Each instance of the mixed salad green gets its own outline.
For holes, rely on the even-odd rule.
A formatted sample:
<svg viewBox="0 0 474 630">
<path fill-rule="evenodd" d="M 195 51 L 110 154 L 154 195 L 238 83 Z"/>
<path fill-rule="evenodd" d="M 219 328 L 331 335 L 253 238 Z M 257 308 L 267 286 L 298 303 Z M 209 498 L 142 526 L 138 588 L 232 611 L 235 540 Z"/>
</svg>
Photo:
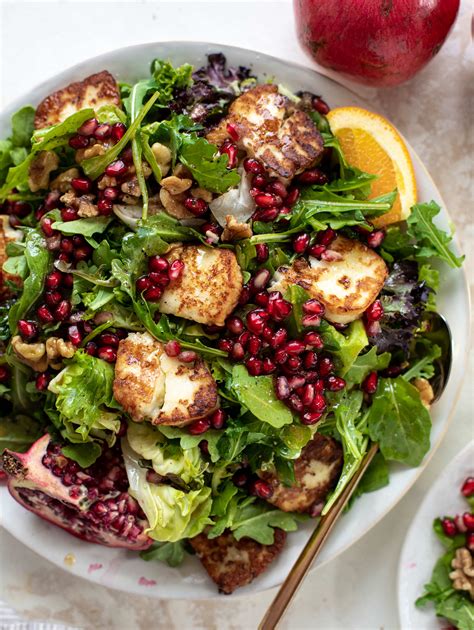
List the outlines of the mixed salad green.
<svg viewBox="0 0 474 630">
<path fill-rule="evenodd" d="M 283 396 L 275 381 L 300 375 L 301 359 L 289 363 L 285 374 L 282 365 L 273 363 L 273 350 L 266 340 L 256 360 L 232 350 L 227 329 L 160 312 L 160 302 L 139 288 L 151 257 L 165 257 L 176 242 L 234 251 L 244 280 L 243 294 L 232 315 L 244 319 L 269 297 L 252 292 L 252 280 L 264 269 L 272 274 L 337 235 L 363 243 L 376 231 L 371 221 L 389 211 L 397 195 L 396 189 L 377 199 L 368 198 L 374 176 L 350 166 L 331 130 L 318 97 L 281 90 L 289 104 L 309 116 L 325 147 L 312 184 L 299 175 L 285 185 L 294 202 L 271 215 L 255 208 L 243 151 L 230 138 L 219 147 L 206 140 L 206 134 L 224 117 L 235 98 L 259 85 L 249 69 L 228 67 L 222 55 L 209 55 L 209 65 L 194 72 L 190 64 L 175 68 L 168 61 L 154 60 L 149 77 L 120 85 L 121 106 L 110 104 L 80 110 L 48 128 L 34 130 L 35 109 L 27 105 L 13 116 L 10 138 L 0 142 L 0 211 L 4 216 L 5 254 L 0 310 L 0 450 L 25 451 L 47 431 L 66 457 L 85 469 L 99 462 L 109 448 L 121 451 L 128 478 L 130 495 L 137 500 L 148 523 L 146 532 L 156 543 L 143 553 L 143 558 L 164 560 L 174 567 L 182 561 L 187 540 L 204 531 L 210 540 L 230 531 L 237 541 L 247 537 L 264 545 L 273 544 L 275 528 L 293 532 L 303 516 L 267 502 L 272 493 L 257 483 L 261 471 L 274 473 L 284 488 L 295 484 L 294 464 L 317 433 L 333 439 L 343 448 L 343 467 L 321 510 L 326 513 L 358 468 L 372 441 L 381 447 L 360 485 L 360 491 L 373 491 L 389 483 L 388 461 L 418 467 L 430 447 L 431 418 L 415 383 L 435 377 L 443 348 L 430 337 L 428 313 L 436 310 L 436 294 L 444 265 L 459 267 L 462 261 L 451 249 L 451 236 L 436 227 L 439 206 L 433 201 L 416 205 L 407 221 L 384 229 L 374 250 L 388 265 L 388 276 L 377 300 L 381 315 L 372 326 L 366 317 L 340 326 L 322 317 L 306 318 L 311 294 L 295 283 L 282 296 L 288 313 L 271 329 L 284 328 L 287 340 L 312 339 L 315 346 L 306 346 L 327 369 L 316 375 L 324 394 L 320 412 L 301 410 L 302 384 L 294 398 Z M 207 365 L 217 386 L 224 423 L 175 426 L 133 421 L 114 397 L 114 366 L 118 341 L 132 332 L 146 332 L 163 344 L 178 341 L 180 352 L 196 353 Z M 222 241 L 222 229 L 204 200 L 192 220 L 172 216 L 159 200 L 162 180 L 182 168 L 203 197 L 180 203 L 189 209 L 204 197 L 239 210 L 238 221 L 251 227 L 244 239 Z M 74 351 L 53 356 L 42 367 L 23 347 L 60 339 Z M 32 185 L 32 165 L 49 151 L 56 156 L 46 185 Z M 87 197 L 97 211 L 88 216 L 60 198 L 72 190 Z M 122 191 L 123 168 L 133 174 L 134 198 Z M 74 168 L 73 184 L 58 191 L 53 183 Z M 165 171 L 156 145 L 166 148 L 169 161 Z M 302 254 L 294 244 L 302 233 L 309 237 Z M 236 474 L 244 470 L 247 482 L 235 484 Z M 83 155 L 94 143 L 102 146 L 95 154 Z M 88 125 L 95 128 L 95 136 L 85 134 Z M 267 184 L 277 181 L 266 173 Z"/>
</svg>

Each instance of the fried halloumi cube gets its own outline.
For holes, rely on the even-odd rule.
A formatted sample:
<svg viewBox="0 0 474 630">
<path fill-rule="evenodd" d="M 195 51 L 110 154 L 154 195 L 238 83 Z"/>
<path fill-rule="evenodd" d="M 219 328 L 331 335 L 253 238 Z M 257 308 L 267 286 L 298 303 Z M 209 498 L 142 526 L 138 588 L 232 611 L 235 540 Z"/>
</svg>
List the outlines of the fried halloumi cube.
<svg viewBox="0 0 474 630">
<path fill-rule="evenodd" d="M 311 507 L 325 500 L 327 495 L 335 486 L 340 475 L 343 462 L 343 452 L 339 443 L 332 438 L 316 433 L 314 437 L 303 449 L 299 458 L 294 461 L 294 466 L 296 485 L 289 487 L 283 485 L 275 474 L 268 471 L 260 472 L 259 476 L 272 486 L 273 494 L 269 501 L 283 511 L 290 512 L 311 512 Z"/>
<path fill-rule="evenodd" d="M 233 125 L 239 136 L 237 143 L 238 147 L 246 151 L 249 156 L 260 159 L 273 175 L 285 180 L 289 180 L 299 173 L 315 165 L 322 155 L 323 149 L 323 141 L 321 135 L 309 116 L 305 112 L 291 108 L 289 99 L 278 92 L 278 86 L 266 84 L 256 86 L 238 97 L 230 106 L 228 115 L 221 121 L 218 126 L 207 134 L 207 139 L 211 142 L 219 145 L 229 136 L 227 129 L 229 123 Z"/>
<path fill-rule="evenodd" d="M 198 245 L 179 245 L 172 248 L 166 257 L 170 263 L 176 260 L 181 260 L 184 264 L 184 270 L 179 278 L 171 282 L 166 288 L 159 303 L 159 308 L 162 313 L 171 314 L 203 324 L 224 326 L 225 320 L 237 304 L 243 285 L 242 273 L 235 254 L 231 250 L 214 248 Z"/>
<path fill-rule="evenodd" d="M 325 318 L 332 322 L 345 324 L 360 318 L 365 310 L 373 303 L 383 286 L 388 273 L 386 264 L 378 254 L 359 241 L 338 236 L 329 247 L 337 259 L 328 261 L 309 257 L 309 263 L 303 258 L 298 258 L 291 267 L 279 267 L 269 290 L 284 292 L 291 285 L 296 284 L 307 290 L 311 297 L 319 300 L 325 307 Z"/>
<path fill-rule="evenodd" d="M 0 299 L 1 299 L 7 296 L 9 292 L 7 287 L 4 281 L 8 280 L 17 284 L 21 284 L 21 279 L 17 276 L 12 275 L 7 273 L 2 270 L 3 265 L 7 258 L 6 248 L 9 242 L 21 240 L 23 236 L 23 232 L 12 228 L 9 223 L 9 217 L 6 215 L 0 215 Z"/>
<path fill-rule="evenodd" d="M 60 123 L 74 113 L 82 109 L 89 108 L 97 109 L 104 105 L 120 105 L 120 92 L 116 81 L 110 73 L 105 71 L 92 75 L 79 82 L 75 82 L 47 96 L 37 107 L 34 122 L 35 129 L 39 129 Z"/>
<path fill-rule="evenodd" d="M 254 579 L 266 570 L 273 560 L 280 554 L 286 539 L 286 533 L 280 529 L 274 529 L 274 543 L 270 545 L 263 545 L 249 538 L 243 538 L 238 541 L 234 538 L 231 532 L 227 532 L 213 539 L 208 539 L 204 533 L 189 540 L 190 543 L 209 575 L 223 593 L 229 594 L 238 588 L 250 583 Z"/>
<path fill-rule="evenodd" d="M 115 368 L 115 377 L 113 386 L 114 396 L 126 412 L 136 421 L 150 420 L 154 424 L 162 424 L 180 426 L 188 424 L 213 412 L 218 406 L 217 385 L 204 361 L 200 358 L 193 363 L 184 363 L 176 357 L 169 357 L 164 350 L 164 345 L 147 333 L 130 333 L 126 339 L 120 341 Z"/>
</svg>

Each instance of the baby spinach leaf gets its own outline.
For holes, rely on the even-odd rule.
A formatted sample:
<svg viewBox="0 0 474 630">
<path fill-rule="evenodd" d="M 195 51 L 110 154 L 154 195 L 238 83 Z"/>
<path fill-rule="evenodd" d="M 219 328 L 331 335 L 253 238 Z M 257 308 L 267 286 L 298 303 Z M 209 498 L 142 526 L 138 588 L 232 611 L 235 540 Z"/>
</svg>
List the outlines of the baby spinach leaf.
<svg viewBox="0 0 474 630">
<path fill-rule="evenodd" d="M 100 445 L 96 442 L 89 442 L 87 443 L 70 444 L 62 447 L 62 453 L 67 457 L 77 462 L 81 467 L 86 468 L 92 465 L 100 456 L 102 452 Z"/>
<path fill-rule="evenodd" d="M 373 492 L 389 484 L 389 470 L 387 462 L 379 450 L 370 463 L 358 484 L 349 502 L 349 508 L 356 499 L 366 493 Z"/>
<path fill-rule="evenodd" d="M 54 222 L 52 226 L 55 229 L 65 234 L 79 234 L 90 238 L 93 234 L 102 233 L 107 229 L 113 218 L 102 216 L 97 216 L 99 217 L 85 218 L 67 222 L 59 221 Z"/>
<path fill-rule="evenodd" d="M 417 389 L 400 376 L 395 379 L 380 379 L 377 390 L 370 408 L 367 421 L 369 434 L 372 440 L 378 442 L 382 453 L 386 459 L 399 461 L 410 466 L 419 466 L 430 447 L 430 438 L 431 420 L 429 412 L 422 403 Z"/>
<path fill-rule="evenodd" d="M 24 106 L 13 115 L 11 120 L 12 128 L 11 142 L 17 147 L 22 147 L 29 148 L 31 145 L 31 140 L 34 130 L 34 123 L 35 109 L 31 106 Z"/>
<path fill-rule="evenodd" d="M 237 365 L 233 367 L 231 386 L 233 391 L 241 404 L 260 420 L 267 423 L 276 428 L 280 428 L 288 424 L 292 424 L 293 418 L 291 411 L 276 397 L 271 377 L 267 376 L 254 377 L 249 375 L 245 367 L 241 365 Z"/>
<path fill-rule="evenodd" d="M 204 138 L 193 135 L 183 135 L 179 155 L 180 160 L 191 172 L 193 176 L 201 187 L 216 193 L 224 193 L 230 188 L 239 184 L 240 180 L 240 176 L 236 169 L 228 169 L 228 156 L 224 154 L 220 155 L 218 153 L 217 147 L 211 144 Z"/>
<path fill-rule="evenodd" d="M 416 254 L 417 258 L 427 258 L 436 257 L 442 260 L 452 267 L 460 267 L 465 256 L 457 257 L 449 247 L 453 237 L 440 229 L 434 224 L 433 220 L 439 213 L 441 209 L 437 202 L 432 201 L 429 203 L 417 204 L 412 207 L 411 213 L 407 220 L 408 228 L 408 233 L 415 241 Z"/>
</svg>

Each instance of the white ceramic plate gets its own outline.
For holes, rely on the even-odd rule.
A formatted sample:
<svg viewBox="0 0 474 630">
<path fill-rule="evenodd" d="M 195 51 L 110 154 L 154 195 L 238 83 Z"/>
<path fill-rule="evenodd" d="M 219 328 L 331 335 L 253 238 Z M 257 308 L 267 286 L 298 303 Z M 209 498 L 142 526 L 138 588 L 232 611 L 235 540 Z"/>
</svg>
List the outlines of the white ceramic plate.
<svg viewBox="0 0 474 630">
<path fill-rule="evenodd" d="M 421 609 L 417 608 L 414 601 L 425 592 L 423 586 L 430 581 L 433 568 L 439 557 L 444 553 L 444 549 L 432 529 L 432 522 L 438 517 L 462 513 L 467 510 L 467 502 L 459 491 L 467 476 L 474 476 L 474 442 L 471 442 L 453 459 L 433 485 L 421 504 L 410 526 L 402 548 L 398 570 L 398 601 L 400 621 L 400 627 L 406 630 L 440 630 L 447 627 L 448 623 L 435 616 L 434 607 L 429 605 Z"/>
<path fill-rule="evenodd" d="M 159 563 L 145 563 L 137 555 L 82 542 L 29 513 L 12 499 L 5 488 L 0 488 L 3 527 L 39 554 L 76 575 L 124 591 L 162 598 L 212 598 L 217 596 L 217 590 L 196 558 L 189 557 L 180 568 L 172 569 Z M 272 77 L 294 90 L 309 90 L 323 95 L 331 106 L 356 105 L 371 107 L 347 89 L 307 68 L 250 50 L 214 44 L 178 42 L 148 44 L 125 48 L 93 58 L 69 69 L 37 87 L 15 102 L 0 117 L 0 138 L 8 136 L 10 115 L 25 103 L 36 104 L 50 92 L 106 68 L 121 80 L 130 81 L 147 76 L 151 60 L 155 58 L 167 58 L 176 64 L 188 62 L 198 67 L 206 62 L 206 53 L 223 51 L 230 64 L 250 66 L 260 78 Z M 453 364 L 449 384 L 442 398 L 433 408 L 432 448 L 425 460 L 425 464 L 439 444 L 447 428 L 460 387 L 467 359 L 469 330 L 469 295 L 464 271 L 444 268 L 439 303 L 440 310 L 447 318 L 453 331 Z M 388 487 L 361 498 L 336 527 L 319 558 L 317 566 L 329 561 L 355 542 L 381 519 L 401 498 L 416 480 L 424 466 L 413 469 L 393 465 L 391 472 L 391 481 Z M 234 597 L 274 587 L 282 582 L 308 538 L 312 526 L 309 522 L 296 533 L 290 535 L 284 551 L 268 571 L 250 585 L 238 590 Z M 435 199 L 443 206 L 438 190 L 417 156 L 412 152 L 421 201 Z M 443 210 L 439 223 L 445 230 L 449 230 L 449 215 Z M 67 554 L 74 554 L 76 564 L 66 565 L 64 559 Z"/>
</svg>

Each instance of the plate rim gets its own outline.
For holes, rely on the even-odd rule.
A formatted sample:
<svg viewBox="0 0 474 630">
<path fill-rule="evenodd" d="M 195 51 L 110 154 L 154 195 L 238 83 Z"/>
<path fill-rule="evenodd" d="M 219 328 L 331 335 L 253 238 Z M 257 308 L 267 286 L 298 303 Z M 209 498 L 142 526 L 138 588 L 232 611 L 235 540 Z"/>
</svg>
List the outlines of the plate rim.
<svg viewBox="0 0 474 630">
<path fill-rule="evenodd" d="M 347 86 L 307 65 L 286 60 L 259 50 L 220 43 L 198 40 L 159 40 L 119 47 L 84 59 L 30 87 L 24 94 L 27 95 L 33 92 L 48 92 L 50 84 L 63 80 L 71 82 L 70 76 L 92 62 L 102 63 L 119 54 L 128 51 L 150 48 L 157 46 L 180 46 L 200 49 L 200 53 L 206 53 L 205 47 L 236 55 L 240 52 L 256 54 L 265 63 L 277 63 L 314 75 L 350 93 L 368 108 L 372 109 L 366 98 L 357 94 L 352 88 Z M 432 444 L 421 465 L 413 469 L 412 477 L 403 489 L 365 529 L 330 556 L 311 568 L 311 572 L 318 570 L 342 554 L 359 541 L 389 513 L 402 499 L 418 480 L 442 443 L 451 424 L 458 404 L 462 387 L 468 370 L 464 369 L 453 394 L 452 404 L 444 417 L 443 428 L 436 441 Z M 159 599 L 171 597 L 150 592 L 146 593 L 128 589 L 118 584 L 104 582 L 99 575 L 84 575 L 75 571 L 73 566 L 69 566 L 46 557 L 27 541 L 16 537 L 14 531 L 6 526 L 4 522 L 0 524 L 17 540 L 39 556 L 63 570 L 79 578 L 116 590 Z M 468 279 L 466 270 L 464 266 L 456 270 L 461 273 L 463 291 L 466 302 L 466 329 L 467 335 L 462 367 L 466 367 L 468 363 L 471 334 L 469 323 L 472 310 Z M 403 136 L 411 155 L 433 187 L 442 206 L 442 211 L 451 223 L 453 222 L 447 206 L 433 178 L 408 140 Z M 20 107 L 26 104 L 25 96 L 19 96 L 0 110 L 0 118 L 8 117 Z M 202 601 L 220 599 L 231 600 L 246 597 L 250 594 L 238 590 L 231 597 L 205 596 L 198 595 L 193 598 Z M 458 237 L 455 232 L 453 242 L 458 253 L 462 251 Z M 264 587 L 255 592 L 264 592 L 279 585 L 280 582 Z M 9 492 L 4 484 L 0 489 L 0 499 L 3 492 Z"/>
</svg>

